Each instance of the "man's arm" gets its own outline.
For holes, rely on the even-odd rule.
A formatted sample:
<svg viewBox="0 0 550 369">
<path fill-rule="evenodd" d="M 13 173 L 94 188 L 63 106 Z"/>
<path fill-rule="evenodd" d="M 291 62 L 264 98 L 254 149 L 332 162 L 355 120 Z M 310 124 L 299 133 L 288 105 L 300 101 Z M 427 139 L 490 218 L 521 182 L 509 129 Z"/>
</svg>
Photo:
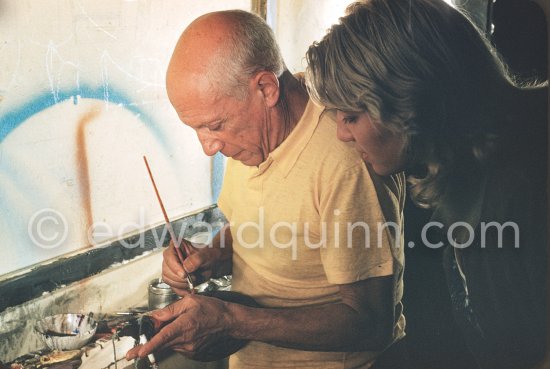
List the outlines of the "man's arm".
<svg viewBox="0 0 550 369">
<path fill-rule="evenodd" d="M 341 303 L 320 306 L 288 309 L 256 309 L 233 304 L 228 305 L 233 320 L 229 328 L 229 335 L 236 338 L 260 341 L 283 347 L 313 351 L 362 351 L 367 350 L 378 351 L 384 349 L 391 341 L 393 337 L 394 316 L 393 295 L 393 276 L 371 278 L 351 284 L 340 285 Z"/>
<path fill-rule="evenodd" d="M 152 314 L 156 319 L 169 323 L 145 345 L 136 347 L 127 353 L 126 358 L 144 357 L 158 349 L 170 348 L 192 358 L 197 353 L 202 351 L 221 335 L 241 339 L 260 341 L 283 347 L 314 351 L 339 351 L 344 352 L 372 350 L 379 351 L 385 348 L 393 338 L 394 315 L 393 296 L 393 276 L 371 278 L 354 283 L 339 286 L 343 302 L 315 307 L 290 308 L 286 309 L 252 308 L 237 304 L 224 302 L 218 299 L 197 295 L 188 295 L 179 301 Z"/>
</svg>

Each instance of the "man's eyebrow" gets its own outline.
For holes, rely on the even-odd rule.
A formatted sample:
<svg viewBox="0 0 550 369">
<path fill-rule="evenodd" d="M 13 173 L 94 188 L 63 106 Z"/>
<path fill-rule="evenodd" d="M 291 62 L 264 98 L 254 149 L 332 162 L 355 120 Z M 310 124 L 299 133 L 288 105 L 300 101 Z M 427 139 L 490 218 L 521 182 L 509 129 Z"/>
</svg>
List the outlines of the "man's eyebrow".
<svg viewBox="0 0 550 369">
<path fill-rule="evenodd" d="M 206 128 L 210 129 L 212 127 L 222 123 L 226 120 L 225 119 L 217 118 L 211 121 L 205 121 L 196 125 L 191 124 L 195 129 Z"/>
</svg>

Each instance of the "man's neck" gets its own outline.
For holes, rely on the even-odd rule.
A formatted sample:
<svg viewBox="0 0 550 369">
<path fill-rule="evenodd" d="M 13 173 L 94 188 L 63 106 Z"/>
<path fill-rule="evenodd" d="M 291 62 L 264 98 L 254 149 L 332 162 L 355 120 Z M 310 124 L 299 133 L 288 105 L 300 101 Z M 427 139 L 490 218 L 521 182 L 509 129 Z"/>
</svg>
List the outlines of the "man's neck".
<svg viewBox="0 0 550 369">
<path fill-rule="evenodd" d="M 277 124 L 280 128 L 277 133 L 276 141 L 278 146 L 284 141 L 295 127 L 301 118 L 304 112 L 309 99 L 306 88 L 303 83 L 289 72 L 285 70 L 279 79 L 281 88 L 279 102 L 277 105 L 272 118 L 276 120 Z"/>
</svg>

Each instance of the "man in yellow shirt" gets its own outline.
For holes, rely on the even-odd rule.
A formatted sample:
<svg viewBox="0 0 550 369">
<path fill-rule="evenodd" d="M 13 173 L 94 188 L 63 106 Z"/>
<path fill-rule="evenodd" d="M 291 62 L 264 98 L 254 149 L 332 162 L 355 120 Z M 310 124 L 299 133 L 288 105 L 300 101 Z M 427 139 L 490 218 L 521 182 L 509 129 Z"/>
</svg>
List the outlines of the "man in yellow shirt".
<svg viewBox="0 0 550 369">
<path fill-rule="evenodd" d="M 182 266 L 178 262 L 172 245 L 165 252 L 163 279 L 185 298 L 154 316 L 163 321 L 175 319 L 147 344 L 131 351 L 127 357 L 143 356 L 160 347 L 170 347 L 191 357 L 208 346 L 213 337 L 225 336 L 252 341 L 230 359 L 230 368 L 370 368 L 379 352 L 404 335 L 404 319 L 401 306 L 403 262 L 402 233 L 402 212 L 404 200 L 404 175 L 379 177 L 365 165 L 353 146 L 337 139 L 334 113 L 312 103 L 302 83 L 286 70 L 270 28 L 258 16 L 242 11 L 227 11 L 208 14 L 197 19 L 184 31 L 174 51 L 167 74 L 168 95 L 181 120 L 196 131 L 205 153 L 212 156 L 219 151 L 229 157 L 219 205 L 229 222 L 216 237 L 210 247 L 199 249 L 185 260 L 185 270 L 215 275 L 231 271 L 233 275 L 233 290 L 253 297 L 263 308 L 253 308 L 188 293 Z"/>
</svg>

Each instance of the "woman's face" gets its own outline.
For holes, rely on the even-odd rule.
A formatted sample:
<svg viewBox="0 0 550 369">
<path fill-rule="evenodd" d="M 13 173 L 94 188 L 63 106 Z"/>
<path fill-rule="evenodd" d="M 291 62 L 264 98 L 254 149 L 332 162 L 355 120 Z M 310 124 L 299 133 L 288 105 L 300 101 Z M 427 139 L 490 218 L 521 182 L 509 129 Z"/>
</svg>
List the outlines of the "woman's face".
<svg viewBox="0 0 550 369">
<path fill-rule="evenodd" d="M 371 118 L 367 112 L 349 112 L 337 110 L 336 116 L 337 120 L 337 136 L 341 141 L 348 142 L 355 142 L 355 146 L 361 155 L 365 163 L 370 165 L 377 174 L 382 175 L 387 175 L 399 172 L 404 169 L 406 141 L 404 135 L 397 134 L 385 128 L 380 124 L 374 124 Z"/>
</svg>

